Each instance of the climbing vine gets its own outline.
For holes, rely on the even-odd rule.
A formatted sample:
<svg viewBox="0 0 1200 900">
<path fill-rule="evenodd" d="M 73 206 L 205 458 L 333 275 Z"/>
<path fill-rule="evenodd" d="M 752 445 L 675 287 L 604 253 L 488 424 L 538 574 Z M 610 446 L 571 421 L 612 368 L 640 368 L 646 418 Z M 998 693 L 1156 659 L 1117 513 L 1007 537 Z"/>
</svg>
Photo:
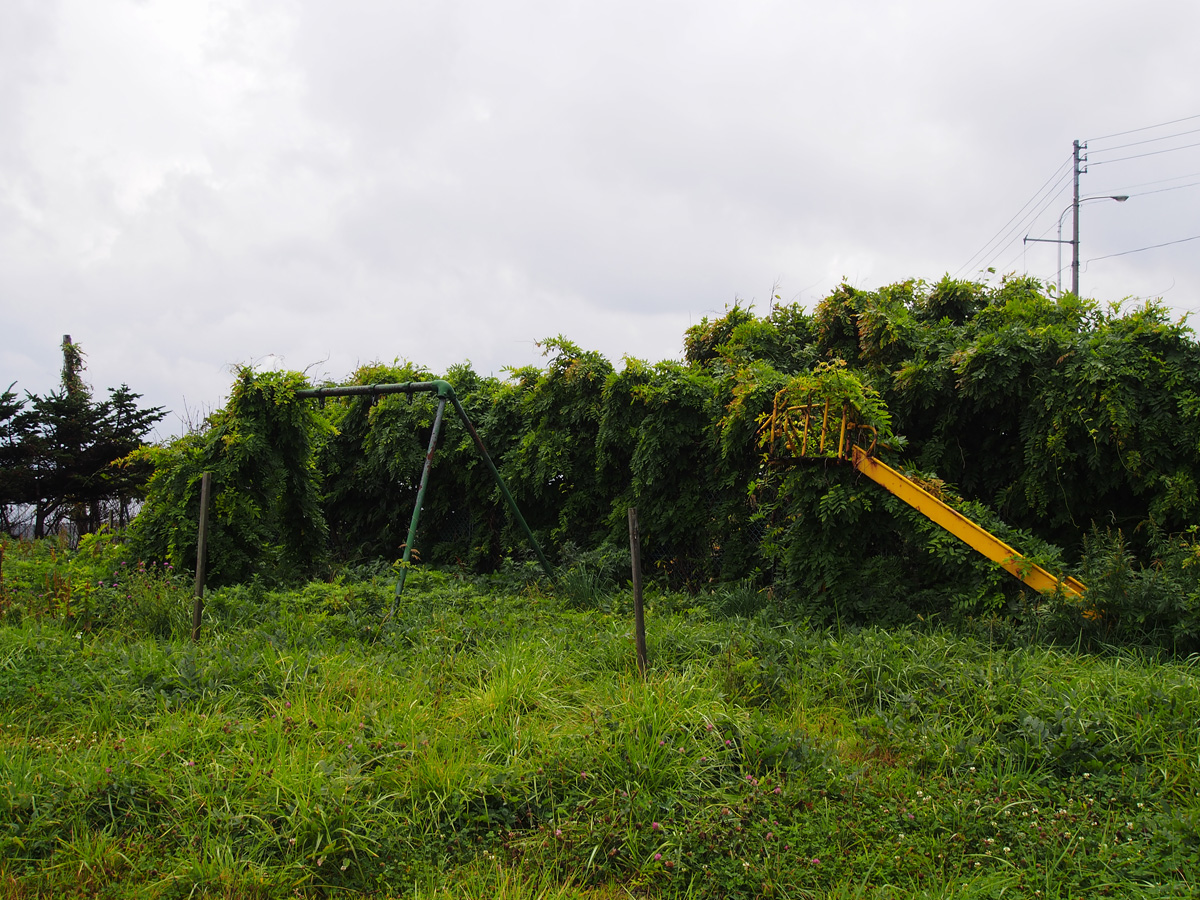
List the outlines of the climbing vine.
<svg viewBox="0 0 1200 900">
<path fill-rule="evenodd" d="M 143 451 L 155 467 L 144 507 L 134 521 L 131 536 L 136 552 L 143 558 L 167 561 L 181 568 L 193 565 L 202 474 L 212 473 L 208 579 L 214 585 L 247 581 L 256 577 L 275 582 L 307 578 L 319 570 L 327 552 L 327 531 L 321 507 L 321 474 L 315 466 L 316 447 L 335 432 L 312 404 L 296 399 L 295 391 L 308 386 L 301 374 L 282 372 L 257 373 L 245 366 L 238 371 L 227 406 L 212 415 L 203 431 L 187 435 L 167 445 Z"/>
<path fill-rule="evenodd" d="M 1177 542 L 1200 510 L 1200 349 L 1191 330 L 1153 302 L 1125 310 L 1048 292 L 1032 279 L 1010 278 L 995 284 L 908 281 L 870 292 L 842 284 L 810 312 L 793 304 L 774 304 L 764 317 L 739 304 L 687 331 L 682 361 L 654 363 L 626 359 L 621 368 L 561 336 L 543 341 L 546 363 L 484 378 L 462 365 L 447 373 L 530 523 L 551 556 L 624 546 L 626 508 L 637 505 L 647 552 L 655 570 L 679 586 L 748 576 L 805 615 L 872 621 L 938 613 L 991 614 L 1020 603 L 1021 586 L 973 556 L 918 514 L 834 460 L 783 462 L 764 442 L 764 420 L 776 405 L 847 407 L 879 437 L 877 451 L 895 466 L 909 469 L 1009 541 L 1059 569 L 1086 561 L 1097 534 L 1120 533 L 1121 555 L 1140 567 L 1164 556 L 1183 559 Z M 302 375 L 240 371 L 227 407 L 213 415 L 206 429 L 145 453 L 157 470 L 134 534 L 147 550 L 179 564 L 192 544 L 199 473 L 209 469 L 217 479 L 216 575 L 227 581 L 313 571 L 327 553 L 341 560 L 395 559 L 399 554 L 432 424 L 434 401 L 429 397 L 331 400 L 324 409 L 294 399 Z M 489 571 L 525 549 L 467 434 L 449 421 L 436 458 L 418 542 L 422 560 Z M 346 380 L 362 384 L 430 379 L 433 373 L 407 363 L 365 366 Z"/>
</svg>

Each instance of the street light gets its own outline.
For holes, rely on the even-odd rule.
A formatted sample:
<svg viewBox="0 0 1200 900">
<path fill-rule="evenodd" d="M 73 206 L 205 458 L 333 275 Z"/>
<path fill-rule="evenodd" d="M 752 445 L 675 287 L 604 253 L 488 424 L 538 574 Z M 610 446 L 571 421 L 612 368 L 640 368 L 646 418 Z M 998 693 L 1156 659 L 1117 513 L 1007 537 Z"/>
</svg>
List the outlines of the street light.
<svg viewBox="0 0 1200 900">
<path fill-rule="evenodd" d="M 1078 207 L 1083 203 L 1095 200 L 1112 200 L 1122 203 L 1129 199 L 1129 195 L 1100 195 L 1077 199 L 1063 210 L 1058 219 L 1058 240 L 1038 238 L 1025 237 L 1023 242 L 1052 242 L 1058 245 L 1058 260 L 1057 283 L 1058 289 L 1061 294 L 1061 274 L 1062 270 L 1061 255 L 1061 245 L 1066 244 L 1072 244 L 1072 292 L 1078 297 L 1079 289 L 1079 245 L 1078 222 Z M 1072 240 L 1062 240 L 1063 219 L 1068 211 L 1075 210 L 1074 223 L 1074 233 Z"/>
<path fill-rule="evenodd" d="M 1078 208 L 1083 202 L 1107 199 L 1122 203 L 1129 199 L 1128 195 L 1104 195 L 1084 198 L 1075 200 L 1071 207 L 1066 208 L 1075 210 L 1073 238 L 1071 242 L 1072 246 L 1072 293 L 1079 296 L 1079 227 Z M 1058 224 L 1059 248 L 1059 290 L 1061 293 L 1061 267 L 1062 221 L 1067 209 L 1060 215 Z"/>
</svg>

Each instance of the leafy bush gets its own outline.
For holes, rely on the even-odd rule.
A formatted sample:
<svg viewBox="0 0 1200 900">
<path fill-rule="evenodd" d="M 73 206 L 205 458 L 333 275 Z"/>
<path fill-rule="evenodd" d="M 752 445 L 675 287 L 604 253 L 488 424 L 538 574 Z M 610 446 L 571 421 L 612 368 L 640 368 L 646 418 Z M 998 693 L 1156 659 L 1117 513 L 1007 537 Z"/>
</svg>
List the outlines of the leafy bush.
<svg viewBox="0 0 1200 900">
<path fill-rule="evenodd" d="M 317 571 L 326 555 L 326 525 L 320 509 L 320 478 L 313 464 L 317 446 L 331 431 L 313 405 L 296 401 L 295 391 L 308 385 L 299 373 L 256 373 L 245 367 L 240 370 L 227 407 L 211 415 L 206 431 L 183 436 L 169 445 L 144 451 L 155 467 L 145 503 L 130 532 L 131 548 L 138 557 L 168 561 L 176 570 L 189 570 L 194 562 L 202 475 L 209 471 L 212 479 L 207 579 L 214 587 L 259 577 L 276 582 L 300 581 Z"/>
<path fill-rule="evenodd" d="M 1155 647 L 1184 657 L 1200 651 L 1200 549 L 1195 528 L 1174 537 L 1152 527 L 1148 542 L 1154 560 L 1149 566 L 1140 565 L 1122 530 L 1094 528 L 1084 543 L 1084 554 L 1081 571 L 1089 590 L 1082 603 L 1063 597 L 1050 598 L 1042 607 L 1036 623 L 1046 637 L 1067 643 L 1081 642 L 1087 646 L 1132 646 Z"/>
<path fill-rule="evenodd" d="M 910 281 L 870 291 L 840 285 L 811 312 L 781 304 L 763 318 L 740 306 L 687 332 L 684 363 L 625 360 L 622 369 L 560 336 L 543 342 L 548 364 L 511 371 L 507 381 L 480 377 L 463 365 L 448 374 L 535 533 L 561 565 L 579 605 L 596 606 L 606 576 L 569 558 L 624 543 L 628 507 L 639 509 L 646 574 L 670 590 L 702 591 L 750 578 L 771 591 L 772 602 L 814 622 L 1008 621 L 1007 626 L 1095 640 L 1145 640 L 1182 649 L 1196 645 L 1187 550 L 1174 547 L 1200 510 L 1200 407 L 1192 387 L 1200 378 L 1200 345 L 1161 305 L 1103 310 L 1093 301 L 1047 293 L 1034 279 L 1008 278 L 997 284 Z M 432 424 L 432 398 L 348 398 L 320 406 L 295 399 L 301 374 L 241 372 L 227 408 L 213 415 L 208 430 L 149 452 L 158 471 L 133 535 L 137 558 L 165 560 L 184 570 L 194 544 L 199 476 L 210 469 L 216 478 L 211 577 L 216 586 L 258 578 L 271 587 L 324 571 L 328 560 L 389 565 L 400 555 Z M 1093 557 L 1107 616 L 1090 620 L 1080 608 L 1033 601 L 1020 586 L 896 499 L 833 459 L 799 463 L 764 443 L 766 419 L 777 401 L 787 408 L 816 404 L 854 413 L 850 440 L 876 441 L 878 454 L 936 487 L 956 507 L 1056 574 Z M 511 579 L 522 571 L 525 544 L 468 433 L 447 424 L 414 549 L 422 563 Z M 1093 527 L 1120 529 L 1126 546 L 1111 572 L 1084 543 Z M 366 365 L 350 377 L 358 385 L 432 377 L 417 365 Z"/>
</svg>

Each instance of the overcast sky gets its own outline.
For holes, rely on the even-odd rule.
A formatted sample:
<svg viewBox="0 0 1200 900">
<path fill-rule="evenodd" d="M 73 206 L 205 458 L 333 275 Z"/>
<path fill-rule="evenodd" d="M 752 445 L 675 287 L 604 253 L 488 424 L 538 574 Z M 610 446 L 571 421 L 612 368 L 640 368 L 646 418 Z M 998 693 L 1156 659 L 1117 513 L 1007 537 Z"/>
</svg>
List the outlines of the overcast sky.
<svg viewBox="0 0 1200 900">
<path fill-rule="evenodd" d="M 1105 301 L 1158 297 L 1179 313 L 1200 309 L 1200 239 L 1200 184 L 1200 5 L 1191 0 L 895 0 L 687 2 L 535 0 L 2 0 L 0 17 L 0 380 L 39 394 L 57 387 L 62 334 L 82 344 L 96 392 L 123 383 L 174 412 L 162 431 L 177 430 L 180 415 L 220 404 L 237 363 L 293 368 L 340 379 L 361 363 L 404 358 L 438 371 L 468 359 L 484 375 L 542 360 L 535 342 L 559 334 L 611 358 L 678 359 L 686 327 L 740 299 L 765 312 L 774 283 L 785 300 L 811 306 L 842 280 L 866 289 L 909 278 L 980 277 L 987 266 L 1056 281 L 1058 246 L 1021 243 L 1024 235 L 1056 239 L 1059 215 L 1070 206 L 1072 140 L 1089 141 L 1082 196 L 1131 195 L 1126 203 L 1098 200 L 1081 207 L 1081 293 Z"/>
</svg>

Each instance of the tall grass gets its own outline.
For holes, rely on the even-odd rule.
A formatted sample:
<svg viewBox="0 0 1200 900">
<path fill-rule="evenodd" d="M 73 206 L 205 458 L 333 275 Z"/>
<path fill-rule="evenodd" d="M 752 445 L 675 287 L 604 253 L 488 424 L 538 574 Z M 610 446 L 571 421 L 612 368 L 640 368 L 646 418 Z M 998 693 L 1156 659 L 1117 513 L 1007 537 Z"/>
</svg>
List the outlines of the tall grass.
<svg viewBox="0 0 1200 900">
<path fill-rule="evenodd" d="M 636 672 L 626 594 L 613 590 L 596 603 L 535 588 L 521 593 L 486 593 L 460 580 L 416 569 L 394 618 L 379 628 L 389 585 L 350 578 L 279 594 L 248 584 L 210 596 L 201 645 L 112 606 L 88 622 L 40 600 L 38 568 L 74 566 L 70 583 L 100 582 L 85 560 L 55 548 L 33 548 L 5 584 L 10 606 L 0 634 L 0 896 L 282 897 L 361 893 L 384 897 L 970 897 L 1191 896 L 1200 844 L 1200 679 L 1195 660 L 1163 661 L 1126 652 L 1095 655 L 1046 647 L 1006 647 L 941 631 L 819 631 L 779 618 L 746 585 L 708 599 L 653 595 L 648 616 L 652 670 L 644 682 Z M 171 617 L 190 600 L 168 571 L 127 561 L 149 597 L 162 597 Z M 94 549 L 107 572 L 115 560 Z"/>
</svg>

